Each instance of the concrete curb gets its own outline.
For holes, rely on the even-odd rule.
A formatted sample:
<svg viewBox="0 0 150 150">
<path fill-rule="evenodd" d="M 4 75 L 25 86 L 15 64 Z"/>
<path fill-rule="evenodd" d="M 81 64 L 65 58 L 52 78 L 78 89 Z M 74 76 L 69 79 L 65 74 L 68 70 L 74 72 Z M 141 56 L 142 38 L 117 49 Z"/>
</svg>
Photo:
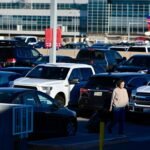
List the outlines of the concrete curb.
<svg viewBox="0 0 150 150">
<path fill-rule="evenodd" d="M 77 142 L 69 144 L 55 144 L 45 143 L 29 142 L 28 145 L 28 150 L 84 150 L 98 148 L 99 146 L 99 140 L 92 140 L 94 141 L 90 141 L 86 142 L 88 141 L 80 142 L 81 143 Z M 104 147 L 105 145 L 114 144 L 127 142 L 129 141 L 127 136 L 122 136 L 124 137 L 109 138 L 104 140 Z"/>
</svg>

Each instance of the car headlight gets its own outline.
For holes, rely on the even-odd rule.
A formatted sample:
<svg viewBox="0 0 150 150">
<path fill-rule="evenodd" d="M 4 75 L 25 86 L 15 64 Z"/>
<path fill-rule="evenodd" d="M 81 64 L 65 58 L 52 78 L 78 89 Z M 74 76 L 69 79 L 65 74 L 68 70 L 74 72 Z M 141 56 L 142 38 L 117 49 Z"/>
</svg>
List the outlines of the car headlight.
<svg viewBox="0 0 150 150">
<path fill-rule="evenodd" d="M 42 91 L 45 93 L 50 94 L 50 92 L 52 89 L 52 87 L 43 86 L 42 88 L 41 86 Z"/>
<path fill-rule="evenodd" d="M 140 70 L 137 72 L 145 74 L 149 71 L 147 70 Z"/>
</svg>

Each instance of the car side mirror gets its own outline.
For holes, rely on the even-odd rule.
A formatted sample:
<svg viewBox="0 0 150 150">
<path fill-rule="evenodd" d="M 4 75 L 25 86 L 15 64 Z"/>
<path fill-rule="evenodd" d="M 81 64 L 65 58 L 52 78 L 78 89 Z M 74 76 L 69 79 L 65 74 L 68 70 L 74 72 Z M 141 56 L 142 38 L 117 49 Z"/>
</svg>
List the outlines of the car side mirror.
<svg viewBox="0 0 150 150">
<path fill-rule="evenodd" d="M 76 78 L 74 79 L 69 80 L 69 84 L 75 84 L 79 83 L 79 79 Z"/>
</svg>

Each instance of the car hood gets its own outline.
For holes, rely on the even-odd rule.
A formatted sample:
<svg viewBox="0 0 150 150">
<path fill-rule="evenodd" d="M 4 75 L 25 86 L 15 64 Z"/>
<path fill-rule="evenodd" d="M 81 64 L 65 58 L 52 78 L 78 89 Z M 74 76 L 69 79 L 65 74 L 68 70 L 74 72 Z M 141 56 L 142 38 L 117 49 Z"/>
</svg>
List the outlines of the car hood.
<svg viewBox="0 0 150 150">
<path fill-rule="evenodd" d="M 61 83 L 65 80 L 56 80 L 44 79 L 30 78 L 24 77 L 22 78 L 21 78 L 14 80 L 14 85 L 29 85 L 33 86 L 36 85 L 34 86 L 38 85 L 36 86 L 51 84 L 63 84 Z"/>
<path fill-rule="evenodd" d="M 148 93 L 150 93 L 150 86 L 142 86 L 138 88 L 137 87 L 137 92 Z"/>
<path fill-rule="evenodd" d="M 137 72 L 138 71 L 147 69 L 148 68 L 144 67 L 139 66 L 141 67 L 135 66 L 130 66 L 120 65 L 122 66 L 118 66 L 116 70 L 122 72 Z"/>
</svg>

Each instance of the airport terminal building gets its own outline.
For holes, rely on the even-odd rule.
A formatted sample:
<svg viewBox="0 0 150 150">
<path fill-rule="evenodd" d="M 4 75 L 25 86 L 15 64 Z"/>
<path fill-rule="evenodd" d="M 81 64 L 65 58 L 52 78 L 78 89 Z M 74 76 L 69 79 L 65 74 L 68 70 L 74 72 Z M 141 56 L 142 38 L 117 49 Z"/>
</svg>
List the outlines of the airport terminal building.
<svg viewBox="0 0 150 150">
<path fill-rule="evenodd" d="M 116 35 L 125 35 L 129 32 L 134 35 L 135 34 L 144 34 L 147 29 L 147 23 L 146 19 L 150 14 L 150 0 L 57 0 L 57 10 L 58 8 L 57 15 L 57 20 L 58 26 L 62 26 L 63 36 L 70 37 L 76 35 L 76 36 L 91 35 L 111 34 Z M 8 36 L 24 34 L 29 35 L 33 35 L 42 36 L 45 34 L 44 30 L 50 26 L 51 14 L 50 7 L 51 9 L 51 0 L 0 0 L 0 35 Z"/>
</svg>

